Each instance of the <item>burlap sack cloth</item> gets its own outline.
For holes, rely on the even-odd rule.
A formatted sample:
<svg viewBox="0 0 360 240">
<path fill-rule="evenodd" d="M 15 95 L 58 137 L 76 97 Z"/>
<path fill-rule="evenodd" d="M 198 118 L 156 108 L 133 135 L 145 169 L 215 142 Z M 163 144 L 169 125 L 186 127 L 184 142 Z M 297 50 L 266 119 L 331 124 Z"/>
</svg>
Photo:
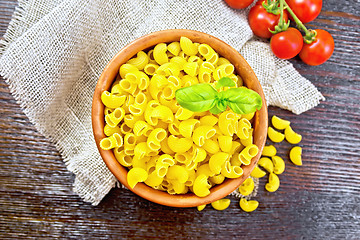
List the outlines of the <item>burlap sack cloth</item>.
<svg viewBox="0 0 360 240">
<path fill-rule="evenodd" d="M 0 46 L 0 73 L 7 81 L 14 96 L 30 120 L 41 133 L 55 143 L 63 158 L 68 170 L 75 174 L 74 191 L 85 201 L 97 205 L 116 183 L 116 179 L 106 167 L 99 154 L 93 139 L 91 123 L 91 105 L 94 88 L 103 69 L 111 58 L 123 47 L 134 39 L 155 31 L 166 29 L 192 29 L 210 34 L 226 42 L 239 51 L 253 68 L 262 85 L 268 104 L 286 109 L 299 114 L 315 106 L 324 98 L 311 83 L 300 75 L 289 62 L 277 59 L 271 52 L 268 43 L 252 40 L 253 35 L 247 21 L 248 10 L 234 10 L 229 8 L 223 0 L 72 0 L 20 0 L 8 30 Z"/>
</svg>

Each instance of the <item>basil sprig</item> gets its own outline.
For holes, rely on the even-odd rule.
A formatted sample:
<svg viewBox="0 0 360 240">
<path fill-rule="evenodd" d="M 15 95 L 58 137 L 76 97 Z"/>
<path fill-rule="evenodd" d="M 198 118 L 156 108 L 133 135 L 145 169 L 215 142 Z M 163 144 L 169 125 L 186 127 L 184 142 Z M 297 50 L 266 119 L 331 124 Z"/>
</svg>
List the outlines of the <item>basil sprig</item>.
<svg viewBox="0 0 360 240">
<path fill-rule="evenodd" d="M 201 83 L 179 89 L 175 93 L 176 99 L 180 106 L 194 112 L 203 112 L 209 110 L 211 113 L 216 114 L 220 113 L 226 110 L 228 105 L 232 111 L 239 114 L 246 114 L 255 112 L 256 110 L 260 110 L 262 106 L 262 100 L 259 94 L 252 90 L 245 87 L 233 88 L 218 92 L 209 84 L 205 83 Z M 216 86 L 217 90 L 223 87 L 232 87 L 236 85 L 230 78 L 224 77 L 219 80 Z"/>
</svg>

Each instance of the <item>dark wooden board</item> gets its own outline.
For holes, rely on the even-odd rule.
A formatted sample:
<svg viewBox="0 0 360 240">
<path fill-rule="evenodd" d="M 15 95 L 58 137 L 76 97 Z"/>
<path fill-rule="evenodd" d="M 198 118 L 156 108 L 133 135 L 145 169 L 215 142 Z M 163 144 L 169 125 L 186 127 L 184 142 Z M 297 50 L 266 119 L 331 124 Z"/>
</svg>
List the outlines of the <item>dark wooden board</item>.
<svg viewBox="0 0 360 240">
<path fill-rule="evenodd" d="M 327 30 L 334 36 L 336 48 L 332 57 L 327 63 L 316 67 L 306 66 L 297 58 L 291 61 L 301 74 L 306 77 L 316 85 L 326 98 L 318 107 L 298 116 L 275 107 L 269 107 L 269 116 L 276 115 L 291 120 L 294 130 L 303 135 L 303 167 L 294 166 L 288 160 L 289 144 L 285 143 L 275 144 L 281 157 L 286 160 L 286 171 L 280 176 L 281 186 L 276 193 L 265 192 L 266 177 L 260 180 L 259 194 L 256 198 L 261 204 L 254 213 L 245 213 L 239 207 L 237 198 L 232 197 L 231 207 L 224 211 L 217 211 L 208 206 L 200 213 L 195 208 L 179 209 L 162 206 L 147 201 L 124 189 L 113 189 L 99 205 L 95 207 L 83 202 L 72 190 L 73 175 L 68 172 L 55 146 L 36 131 L 12 96 L 4 79 L 0 79 L 0 239 L 33 238 L 37 239 L 66 238 L 80 239 L 139 238 L 186 238 L 223 239 L 230 238 L 275 239 L 360 239 L 360 30 L 360 5 L 357 0 L 341 1 L 330 0 L 324 2 L 323 10 L 319 18 L 308 25 L 312 28 L 322 28 Z M 0 0 L 0 37 L 4 34 L 16 5 L 16 0 Z"/>
</svg>

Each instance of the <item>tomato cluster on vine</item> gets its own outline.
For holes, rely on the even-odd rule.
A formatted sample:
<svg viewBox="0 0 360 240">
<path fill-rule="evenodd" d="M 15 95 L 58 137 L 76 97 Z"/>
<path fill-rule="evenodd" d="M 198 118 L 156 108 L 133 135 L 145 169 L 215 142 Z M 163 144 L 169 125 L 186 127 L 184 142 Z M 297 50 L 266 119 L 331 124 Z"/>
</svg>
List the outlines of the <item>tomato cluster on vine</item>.
<svg viewBox="0 0 360 240">
<path fill-rule="evenodd" d="M 304 24 L 314 20 L 320 13 L 322 6 L 322 0 L 259 0 L 250 10 L 248 16 L 249 25 L 255 35 L 262 38 L 270 39 L 270 45 L 273 52 L 276 56 L 282 59 L 289 59 L 299 55 L 303 62 L 309 65 L 320 65 L 330 58 L 334 50 L 334 40 L 330 33 L 322 29 L 308 30 Z M 231 7 L 237 9 L 247 8 L 255 0 L 224 0 Z M 290 20 L 295 22 L 298 29 L 289 26 Z M 299 30 L 305 32 L 303 36 Z"/>
</svg>

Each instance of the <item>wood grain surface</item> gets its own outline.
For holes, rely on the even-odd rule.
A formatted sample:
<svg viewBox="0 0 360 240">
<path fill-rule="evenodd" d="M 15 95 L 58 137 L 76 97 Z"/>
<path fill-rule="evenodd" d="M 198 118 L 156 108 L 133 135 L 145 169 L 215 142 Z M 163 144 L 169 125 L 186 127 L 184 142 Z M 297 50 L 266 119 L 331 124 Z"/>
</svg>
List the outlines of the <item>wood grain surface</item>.
<svg viewBox="0 0 360 240">
<path fill-rule="evenodd" d="M 264 188 L 267 178 L 260 179 L 259 195 L 255 198 L 260 202 L 259 208 L 253 213 L 245 213 L 240 209 L 236 198 L 230 197 L 232 202 L 229 208 L 224 211 L 217 211 L 208 206 L 201 213 L 193 208 L 181 209 L 162 206 L 147 201 L 124 189 L 113 189 L 103 201 L 96 207 L 82 201 L 72 190 L 73 175 L 68 172 L 55 146 L 36 131 L 12 96 L 4 79 L 0 79 L 0 239 L 21 239 L 25 238 L 42 239 L 112 239 L 127 238 L 142 239 L 153 238 L 176 239 L 337 239 L 360 239 L 360 30 L 360 5 L 358 0 L 344 1 L 329 0 L 324 2 L 321 14 L 317 19 L 307 25 L 311 28 L 321 28 L 330 32 L 335 40 L 335 51 L 330 60 L 321 66 L 313 67 L 305 65 L 297 58 L 291 61 L 301 74 L 314 83 L 326 98 L 319 106 L 298 116 L 275 107 L 270 107 L 269 116 L 275 115 L 291 120 L 293 129 L 303 135 L 303 167 L 295 166 L 288 161 L 289 143 L 275 144 L 281 157 L 286 160 L 286 171 L 280 176 L 281 186 L 276 193 L 268 193 Z M 0 37 L 6 30 L 17 2 L 13 0 L 0 0 Z"/>
</svg>

